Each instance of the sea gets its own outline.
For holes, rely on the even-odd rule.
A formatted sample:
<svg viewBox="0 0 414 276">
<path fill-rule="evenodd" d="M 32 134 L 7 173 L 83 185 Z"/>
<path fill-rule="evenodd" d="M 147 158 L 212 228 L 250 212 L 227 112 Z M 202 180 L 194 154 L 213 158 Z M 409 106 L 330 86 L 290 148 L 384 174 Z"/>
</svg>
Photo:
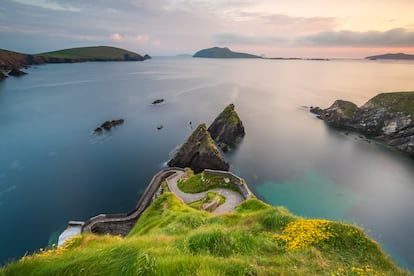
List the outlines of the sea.
<svg viewBox="0 0 414 276">
<path fill-rule="evenodd" d="M 68 220 L 84 220 L 101 213 L 126 213 L 134 207 L 154 174 L 163 168 L 176 150 L 198 124 L 205 123 L 209 125 L 228 104 L 233 103 L 245 127 L 246 135 L 238 148 L 224 155 L 232 171 L 243 177 L 257 197 L 274 206 L 285 206 L 294 214 L 308 218 L 323 218 L 353 223 L 365 229 L 366 234 L 378 241 L 382 247 L 399 265 L 414 271 L 414 160 L 395 150 L 355 133 L 332 129 L 309 112 L 309 106 L 329 107 L 336 99 L 349 100 L 361 106 L 377 93 L 414 90 L 414 62 L 402 61 L 335 60 L 200 59 L 184 57 L 156 57 L 142 62 L 96 62 L 38 65 L 25 70 L 30 74 L 19 78 L 10 77 L 0 84 L 0 263 L 4 264 L 57 242 L 58 235 L 66 228 Z M 106 120 L 125 119 L 123 124 L 97 135 L 93 131 Z M 155 99 L 164 99 L 163 104 L 153 105 Z"/>
</svg>

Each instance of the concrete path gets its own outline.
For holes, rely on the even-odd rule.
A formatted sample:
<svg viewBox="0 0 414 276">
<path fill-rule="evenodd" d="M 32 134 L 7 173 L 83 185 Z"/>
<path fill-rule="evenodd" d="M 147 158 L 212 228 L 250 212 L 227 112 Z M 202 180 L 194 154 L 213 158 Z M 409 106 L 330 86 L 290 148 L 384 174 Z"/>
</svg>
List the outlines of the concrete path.
<svg viewBox="0 0 414 276">
<path fill-rule="evenodd" d="M 244 198 L 237 192 L 226 189 L 219 188 L 210 190 L 209 191 L 218 193 L 225 197 L 226 199 L 225 203 L 216 208 L 212 213 L 215 214 L 220 214 L 228 212 L 234 210 L 237 205 L 244 201 Z M 186 203 L 189 203 L 201 199 L 205 197 L 208 191 L 204 192 L 191 194 L 189 193 L 185 193 L 180 190 L 177 185 L 177 181 L 186 173 L 184 172 L 176 172 L 176 173 L 167 178 L 166 181 L 171 192 L 173 192 Z"/>
</svg>

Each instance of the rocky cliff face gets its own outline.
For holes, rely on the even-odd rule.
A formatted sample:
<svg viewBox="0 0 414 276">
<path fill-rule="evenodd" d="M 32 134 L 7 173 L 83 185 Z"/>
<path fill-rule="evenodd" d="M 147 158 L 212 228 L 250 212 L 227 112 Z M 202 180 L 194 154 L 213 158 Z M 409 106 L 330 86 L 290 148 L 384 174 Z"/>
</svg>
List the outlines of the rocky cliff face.
<svg viewBox="0 0 414 276">
<path fill-rule="evenodd" d="M 229 170 L 229 164 L 225 162 L 224 158 L 214 143 L 207 129 L 205 124 L 200 124 L 194 131 L 181 147 L 172 159 L 168 162 L 168 166 L 175 167 L 189 167 L 197 173 L 202 171 L 205 169 Z"/>
<path fill-rule="evenodd" d="M 209 127 L 208 129 L 213 139 L 222 150 L 226 152 L 230 148 L 234 148 L 242 139 L 245 135 L 244 127 L 238 115 L 234 109 L 234 104 L 230 104 L 223 110 Z"/>
<path fill-rule="evenodd" d="M 356 131 L 385 143 L 393 147 L 414 157 L 414 92 L 401 92 L 397 93 L 383 93 L 376 96 L 360 107 L 350 102 L 339 100 L 335 101 L 333 105 L 326 109 L 322 109 L 318 107 L 311 108 L 311 112 L 317 114 L 319 118 L 323 120 L 332 126 Z"/>
</svg>

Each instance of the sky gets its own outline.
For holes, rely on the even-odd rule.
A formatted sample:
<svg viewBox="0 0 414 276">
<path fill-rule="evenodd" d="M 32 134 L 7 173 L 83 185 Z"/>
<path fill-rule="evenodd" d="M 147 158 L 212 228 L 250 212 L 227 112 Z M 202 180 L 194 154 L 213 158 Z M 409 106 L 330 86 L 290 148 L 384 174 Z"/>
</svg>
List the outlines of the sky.
<svg viewBox="0 0 414 276">
<path fill-rule="evenodd" d="M 38 53 L 67 48 L 88 46 L 105 45 L 123 48 L 142 54 L 148 53 L 153 56 L 185 54 L 193 54 L 198 50 L 215 46 L 228 47 L 232 50 L 271 57 L 340 58 L 361 58 L 371 55 L 400 52 L 414 54 L 414 0 L 144 0 L 95 0 L 91 1 L 79 0 L 0 0 L 0 48 L 28 53 Z"/>
</svg>

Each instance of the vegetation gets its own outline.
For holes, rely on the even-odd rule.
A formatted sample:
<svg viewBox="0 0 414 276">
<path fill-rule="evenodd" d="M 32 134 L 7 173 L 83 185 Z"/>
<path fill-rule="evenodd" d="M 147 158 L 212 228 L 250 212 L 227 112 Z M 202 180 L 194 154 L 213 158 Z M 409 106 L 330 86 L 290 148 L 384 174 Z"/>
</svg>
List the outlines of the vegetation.
<svg viewBox="0 0 414 276">
<path fill-rule="evenodd" d="M 213 175 L 202 172 L 202 173 L 197 174 L 190 177 L 179 180 L 177 184 L 178 188 L 182 191 L 186 193 L 195 193 L 204 192 L 212 189 L 219 188 L 223 188 L 238 191 L 231 179 L 226 177 L 218 176 Z"/>
<path fill-rule="evenodd" d="M 0 275 L 281 275 L 409 275 L 409 273 L 401 270 L 383 253 L 377 243 L 368 238 L 361 229 L 347 224 L 322 220 L 308 220 L 292 215 L 284 208 L 270 206 L 256 199 L 250 199 L 242 203 L 233 213 L 217 216 L 191 208 L 178 199 L 173 193 L 165 193 L 155 201 L 143 214 L 129 235 L 124 238 L 113 236 L 98 236 L 91 234 L 83 234 L 68 241 L 63 247 L 46 250 L 23 258 L 0 269 Z"/>
<path fill-rule="evenodd" d="M 366 105 L 372 105 L 377 108 L 383 107 L 385 108 L 389 108 L 390 111 L 397 112 L 403 112 L 404 114 L 414 116 L 414 91 L 409 92 L 401 92 L 383 93 L 379 94 L 370 100 Z"/>
<path fill-rule="evenodd" d="M 93 47 L 89 47 L 73 48 L 56 51 L 37 54 L 40 56 L 50 58 L 72 59 L 89 60 L 134 60 L 136 59 L 141 60 L 143 57 L 133 52 L 118 48 L 105 46 L 97 46 Z"/>
<path fill-rule="evenodd" d="M 210 203 L 217 200 L 218 204 L 214 206 L 216 207 L 208 211 L 214 211 L 216 208 L 224 203 L 225 203 L 226 199 L 224 196 L 215 192 L 207 192 L 205 197 L 199 200 L 189 203 L 188 205 L 193 208 L 199 210 L 203 209 L 202 207 L 206 204 Z"/>
</svg>

